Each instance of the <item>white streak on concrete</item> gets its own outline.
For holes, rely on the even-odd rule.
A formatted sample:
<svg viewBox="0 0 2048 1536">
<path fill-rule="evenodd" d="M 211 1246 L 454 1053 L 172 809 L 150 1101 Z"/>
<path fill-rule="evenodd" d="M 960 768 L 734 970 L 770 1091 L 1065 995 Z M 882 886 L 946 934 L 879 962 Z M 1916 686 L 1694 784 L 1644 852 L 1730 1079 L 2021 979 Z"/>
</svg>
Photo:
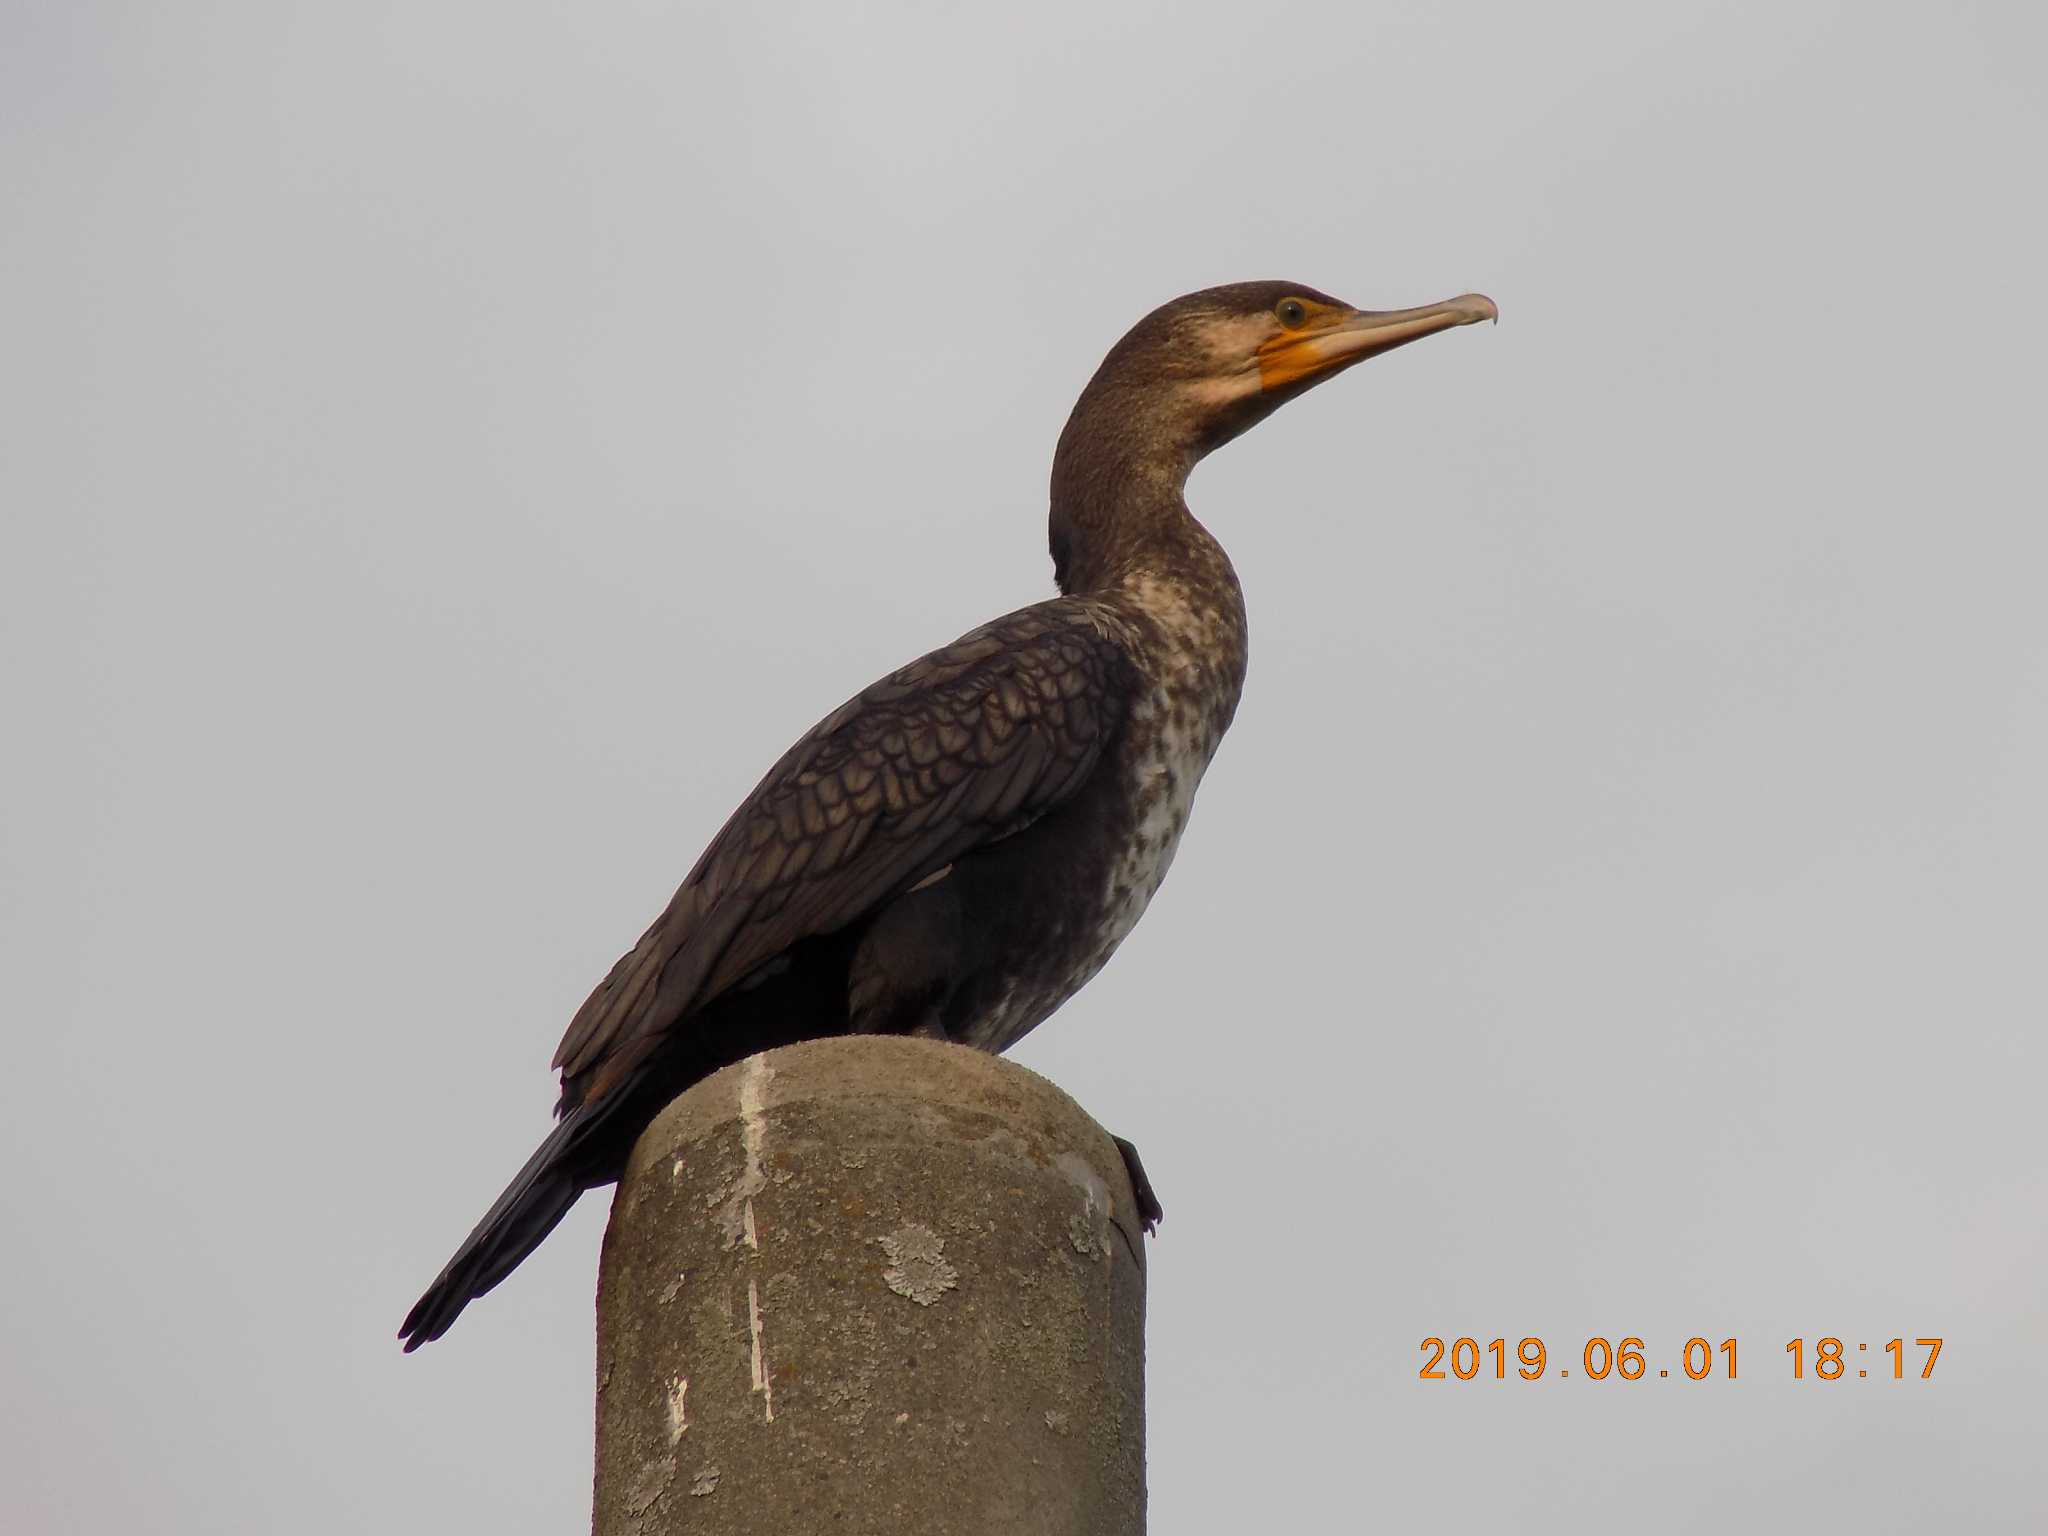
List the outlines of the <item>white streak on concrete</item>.
<svg viewBox="0 0 2048 1536">
<path fill-rule="evenodd" d="M 1070 1150 L 1060 1153 L 1055 1159 L 1055 1165 L 1083 1196 L 1083 1207 L 1070 1220 L 1070 1236 L 1076 1250 L 1086 1256 L 1103 1258 L 1107 1262 L 1114 1263 L 1114 1248 L 1107 1240 L 1109 1229 L 1114 1221 L 1114 1204 L 1110 1189 L 1086 1158 Z"/>
<path fill-rule="evenodd" d="M 752 1344 L 752 1389 L 763 1394 L 765 1422 L 774 1422 L 771 1375 L 765 1356 L 763 1317 L 760 1305 L 757 1281 L 749 1278 L 749 1307 Z"/>
<path fill-rule="evenodd" d="M 688 1379 L 680 1376 L 671 1379 L 667 1394 L 667 1411 L 669 1440 L 672 1447 L 676 1445 L 688 1428 L 686 1397 L 689 1385 Z"/>
<path fill-rule="evenodd" d="M 768 1185 L 762 1160 L 766 1131 L 766 1088 L 774 1070 L 759 1053 L 744 1062 L 738 1092 L 744 1167 L 727 1201 L 725 1213 L 726 1245 L 729 1249 L 743 1241 L 751 1250 L 759 1247 L 752 1202 L 754 1197 Z"/>
<path fill-rule="evenodd" d="M 760 1160 L 765 1131 L 765 1089 L 774 1072 L 763 1054 L 756 1054 L 744 1063 L 739 1092 L 739 1105 L 742 1122 L 743 1147 L 746 1158 L 745 1178 L 758 1181 L 762 1177 Z"/>
</svg>

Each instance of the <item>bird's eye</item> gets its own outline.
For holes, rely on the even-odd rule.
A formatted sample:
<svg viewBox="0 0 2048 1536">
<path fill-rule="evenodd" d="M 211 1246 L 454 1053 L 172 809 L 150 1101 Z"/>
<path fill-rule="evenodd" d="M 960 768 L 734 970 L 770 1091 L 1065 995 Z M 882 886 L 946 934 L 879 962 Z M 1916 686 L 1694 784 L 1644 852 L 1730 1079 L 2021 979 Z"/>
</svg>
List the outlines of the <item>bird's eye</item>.
<svg viewBox="0 0 2048 1536">
<path fill-rule="evenodd" d="M 1286 298 L 1279 302 L 1275 310 L 1276 316 L 1285 327 L 1298 328 L 1307 320 L 1307 309 L 1302 300 L 1295 298 Z"/>
</svg>

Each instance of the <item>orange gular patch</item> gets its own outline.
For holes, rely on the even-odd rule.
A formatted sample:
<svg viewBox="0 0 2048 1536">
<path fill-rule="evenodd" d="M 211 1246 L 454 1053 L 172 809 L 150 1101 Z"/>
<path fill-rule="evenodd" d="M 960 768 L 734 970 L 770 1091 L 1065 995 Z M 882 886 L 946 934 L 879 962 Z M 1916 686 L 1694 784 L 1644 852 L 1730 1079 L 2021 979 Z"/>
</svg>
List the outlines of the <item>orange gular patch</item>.
<svg viewBox="0 0 2048 1536">
<path fill-rule="evenodd" d="M 1330 342 L 1330 331 L 1342 324 L 1352 311 L 1299 299 L 1307 314 L 1301 325 L 1284 329 L 1260 345 L 1257 351 L 1261 388 L 1268 391 L 1319 374 L 1341 358 Z"/>
<path fill-rule="evenodd" d="M 1262 387 L 1267 390 L 1332 373 L 1417 339 L 1454 327 L 1498 319 L 1497 306 L 1484 295 L 1468 293 L 1436 304 L 1393 311 L 1363 311 L 1317 305 L 1300 325 L 1286 328 L 1260 345 L 1257 352 Z"/>
</svg>

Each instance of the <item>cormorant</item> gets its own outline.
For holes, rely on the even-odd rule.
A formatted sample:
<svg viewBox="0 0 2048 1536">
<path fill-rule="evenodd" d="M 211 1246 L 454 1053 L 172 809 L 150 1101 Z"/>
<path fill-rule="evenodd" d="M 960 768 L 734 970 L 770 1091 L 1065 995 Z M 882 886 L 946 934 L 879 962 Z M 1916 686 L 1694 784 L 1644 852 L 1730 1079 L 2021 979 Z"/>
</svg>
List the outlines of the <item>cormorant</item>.
<svg viewBox="0 0 2048 1536">
<path fill-rule="evenodd" d="M 773 1046 L 843 1032 L 913 1032 L 1002 1052 L 1094 977 L 1136 923 L 1166 874 L 1202 776 L 1234 714 L 1245 675 L 1247 628 L 1240 584 L 1221 546 L 1189 512 L 1182 491 L 1194 464 L 1295 396 L 1357 362 L 1443 329 L 1498 317 L 1493 302 L 1477 293 L 1406 311 L 1364 312 L 1300 284 L 1252 281 L 1187 294 L 1146 315 L 1109 353 L 1081 395 L 1055 449 L 1050 487 L 1050 546 L 1060 595 L 1001 617 L 883 678 L 822 720 L 778 761 L 711 842 L 666 909 L 581 1006 L 552 1061 L 562 1074 L 557 1124 L 407 1316 L 400 1334 L 408 1351 L 443 1334 L 469 1301 L 492 1289 L 551 1231 L 585 1189 L 617 1181 L 635 1140 L 667 1102 L 716 1069 Z M 1161 1214 L 1132 1149 L 1121 1141 L 1148 1228 Z"/>
</svg>

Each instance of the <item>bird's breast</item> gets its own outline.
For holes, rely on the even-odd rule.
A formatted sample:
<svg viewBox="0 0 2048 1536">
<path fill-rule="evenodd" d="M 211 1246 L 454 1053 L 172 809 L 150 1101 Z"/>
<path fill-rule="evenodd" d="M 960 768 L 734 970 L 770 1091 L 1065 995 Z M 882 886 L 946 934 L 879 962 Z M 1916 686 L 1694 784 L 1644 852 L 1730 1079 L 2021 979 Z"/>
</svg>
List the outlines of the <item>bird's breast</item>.
<svg viewBox="0 0 2048 1536">
<path fill-rule="evenodd" d="M 1169 870 L 1192 809 L 1195 792 L 1220 740 L 1221 729 L 1211 731 L 1183 702 L 1161 694 L 1141 701 L 1133 711 L 1127 747 L 1118 766 L 1127 828 L 1102 880 L 1096 938 L 1087 975 L 1092 976 L 1136 925 Z"/>
<path fill-rule="evenodd" d="M 967 1038 L 991 1050 L 1006 1049 L 1096 975 L 1138 923 L 1167 875 L 1191 814 L 1195 793 L 1235 711 L 1244 675 L 1242 609 L 1212 616 L 1183 604 L 1176 614 L 1183 624 L 1161 624 L 1155 610 L 1130 626 L 1129 649 L 1138 679 L 1117 738 L 1097 772 L 1088 807 L 1045 835 L 1059 838 L 1057 888 L 1041 893 L 1038 941 L 1013 952 L 1033 954 L 1033 962 L 1006 969 Z"/>
</svg>

